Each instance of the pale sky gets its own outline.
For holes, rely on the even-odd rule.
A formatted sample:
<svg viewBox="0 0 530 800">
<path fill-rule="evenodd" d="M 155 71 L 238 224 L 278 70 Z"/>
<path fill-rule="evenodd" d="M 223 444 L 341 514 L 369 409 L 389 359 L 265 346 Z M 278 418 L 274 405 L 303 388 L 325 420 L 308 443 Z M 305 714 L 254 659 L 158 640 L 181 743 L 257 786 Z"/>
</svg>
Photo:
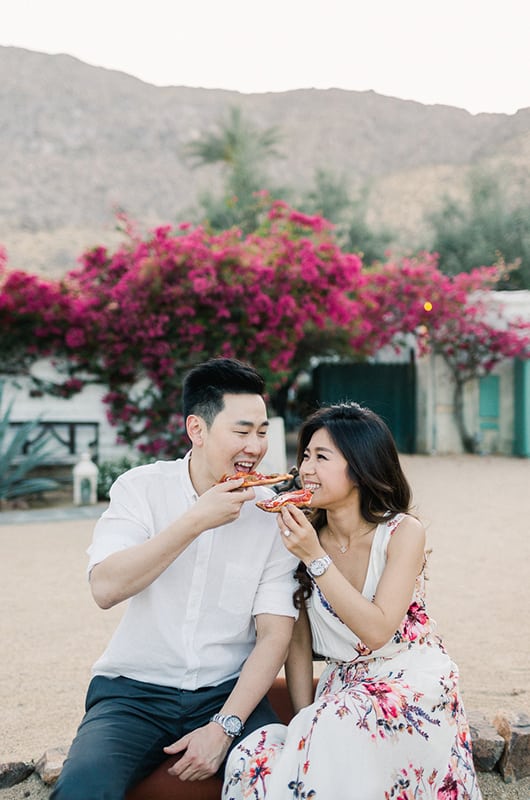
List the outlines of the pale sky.
<svg viewBox="0 0 530 800">
<path fill-rule="evenodd" d="M 361 91 L 372 89 L 378 93 L 428 104 L 440 103 L 467 109 L 470 113 L 489 112 L 512 113 L 530 105 L 530 4 L 525 0 L 261 0 L 117 0 L 0 0 L 0 43 L 48 53 L 68 53 L 89 64 L 120 70 L 155 85 L 220 88 L 249 92 L 275 92 L 301 88 L 340 88 Z"/>
</svg>

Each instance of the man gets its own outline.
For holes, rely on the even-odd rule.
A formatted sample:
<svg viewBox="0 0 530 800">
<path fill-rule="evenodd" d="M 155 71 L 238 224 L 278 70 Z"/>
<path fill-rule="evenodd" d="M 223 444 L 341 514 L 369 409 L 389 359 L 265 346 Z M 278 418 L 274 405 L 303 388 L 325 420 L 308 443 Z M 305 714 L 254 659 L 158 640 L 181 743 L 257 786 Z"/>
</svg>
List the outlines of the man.
<svg viewBox="0 0 530 800">
<path fill-rule="evenodd" d="M 117 479 L 110 493 L 110 505 L 96 525 L 89 553 L 90 588 L 97 604 L 104 609 L 129 600 L 123 619 L 101 658 L 96 662 L 87 695 L 86 712 L 52 796 L 56 800 L 120 800 L 127 789 L 148 774 L 170 754 L 183 753 L 171 771 L 179 779 L 201 780 L 219 771 L 232 744 L 258 727 L 278 721 L 265 696 L 285 659 L 296 613 L 292 604 L 296 560 L 282 544 L 274 516 L 257 509 L 254 500 L 271 495 L 264 487 L 241 489 L 242 479 L 216 484 L 223 475 L 255 470 L 267 450 L 267 423 L 263 378 L 249 366 L 231 359 L 213 359 L 191 370 L 183 382 L 183 407 L 191 449 L 184 459 L 136 467 Z"/>
</svg>

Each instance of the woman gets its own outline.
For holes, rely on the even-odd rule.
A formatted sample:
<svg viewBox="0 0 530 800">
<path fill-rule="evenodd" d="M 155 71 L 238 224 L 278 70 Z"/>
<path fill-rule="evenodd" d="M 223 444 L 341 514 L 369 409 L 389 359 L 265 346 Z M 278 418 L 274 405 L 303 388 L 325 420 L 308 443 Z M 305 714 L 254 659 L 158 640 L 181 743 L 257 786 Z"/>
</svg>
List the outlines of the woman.
<svg viewBox="0 0 530 800">
<path fill-rule="evenodd" d="M 300 611 L 286 664 L 287 680 L 296 715 L 288 727 L 274 725 L 253 733 L 233 749 L 227 765 L 223 798 L 346 800 L 480 800 L 481 796 L 473 765 L 469 732 L 458 688 L 458 672 L 435 633 L 424 604 L 425 533 L 422 524 L 410 513 L 411 491 L 400 465 L 395 443 L 385 423 L 373 412 L 352 402 L 318 410 L 301 427 L 297 460 L 303 485 L 313 492 L 311 516 L 290 505 L 281 511 L 278 520 L 285 547 L 300 559 L 295 602 Z M 328 663 L 319 681 L 315 700 L 312 696 L 312 652 L 323 655 Z"/>
</svg>

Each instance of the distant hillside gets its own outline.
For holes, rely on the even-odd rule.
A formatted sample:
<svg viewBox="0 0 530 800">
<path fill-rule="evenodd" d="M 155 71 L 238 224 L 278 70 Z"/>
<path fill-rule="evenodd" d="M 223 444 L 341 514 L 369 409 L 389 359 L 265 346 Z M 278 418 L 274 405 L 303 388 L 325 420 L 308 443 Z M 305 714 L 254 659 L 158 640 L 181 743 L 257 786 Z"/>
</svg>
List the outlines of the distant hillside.
<svg viewBox="0 0 530 800">
<path fill-rule="evenodd" d="M 513 114 L 472 114 L 449 106 L 429 106 L 366 92 L 308 89 L 279 93 L 246 95 L 235 92 L 181 87 L 158 88 L 119 72 L 93 67 L 66 55 L 52 56 L 16 48 L 0 47 L 0 171 L 0 242 L 8 248 L 10 265 L 54 275 L 74 266 L 76 258 L 87 245 L 115 242 L 113 207 L 119 206 L 144 225 L 183 220 L 196 205 L 201 190 L 219 187 L 219 173 L 212 168 L 191 169 L 182 157 L 184 144 L 217 124 L 230 105 L 238 105 L 257 127 L 277 126 L 282 132 L 283 159 L 269 162 L 270 180 L 302 191 L 310 186 L 317 166 L 344 175 L 352 191 L 361 186 L 369 186 L 369 222 L 398 230 L 397 244 L 412 247 L 424 233 L 423 212 L 431 209 L 444 193 L 460 196 L 468 168 L 478 164 L 497 166 L 530 196 L 530 107 Z"/>
</svg>

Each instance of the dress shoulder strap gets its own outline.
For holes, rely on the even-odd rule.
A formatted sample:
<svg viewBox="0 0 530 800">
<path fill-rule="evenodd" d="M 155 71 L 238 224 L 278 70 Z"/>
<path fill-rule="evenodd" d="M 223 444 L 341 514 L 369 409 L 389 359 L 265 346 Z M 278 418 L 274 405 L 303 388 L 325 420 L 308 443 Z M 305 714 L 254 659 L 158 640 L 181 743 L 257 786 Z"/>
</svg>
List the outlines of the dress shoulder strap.
<svg viewBox="0 0 530 800">
<path fill-rule="evenodd" d="M 406 517 L 406 513 L 398 513 L 393 517 L 386 522 L 390 537 L 394 533 L 401 521 Z"/>
</svg>

